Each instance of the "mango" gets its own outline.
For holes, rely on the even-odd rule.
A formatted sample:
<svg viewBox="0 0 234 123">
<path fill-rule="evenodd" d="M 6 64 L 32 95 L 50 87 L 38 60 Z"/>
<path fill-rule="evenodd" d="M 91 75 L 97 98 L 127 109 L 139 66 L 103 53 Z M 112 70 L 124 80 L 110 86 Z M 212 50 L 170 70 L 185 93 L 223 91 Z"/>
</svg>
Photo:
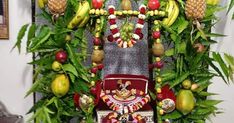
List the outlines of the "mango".
<svg viewBox="0 0 234 123">
<path fill-rule="evenodd" d="M 180 90 L 177 96 L 176 101 L 176 109 L 182 113 L 183 115 L 187 115 L 188 114 L 194 109 L 195 105 L 195 99 L 193 94 L 191 90 L 187 90 L 181 89 L 183 90 Z"/>
</svg>

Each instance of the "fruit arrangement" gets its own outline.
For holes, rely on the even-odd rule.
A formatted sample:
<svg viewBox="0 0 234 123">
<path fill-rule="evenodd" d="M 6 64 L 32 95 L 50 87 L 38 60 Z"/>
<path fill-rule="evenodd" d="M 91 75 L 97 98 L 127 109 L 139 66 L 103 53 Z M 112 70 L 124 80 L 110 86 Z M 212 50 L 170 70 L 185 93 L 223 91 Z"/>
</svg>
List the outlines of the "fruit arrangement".
<svg viewBox="0 0 234 123">
<path fill-rule="evenodd" d="M 217 18 L 214 13 L 220 11 L 219 0 L 147 0 L 142 3 L 138 1 L 122 0 L 118 8 L 111 5 L 105 8 L 106 0 L 37 0 L 37 4 L 42 11 L 41 17 L 49 23 L 40 25 L 34 23 L 24 25 L 19 32 L 15 46 L 20 50 L 22 41 L 26 34 L 27 43 L 26 48 L 28 53 L 32 53 L 36 56 L 30 64 L 34 65 L 34 83 L 31 89 L 27 92 L 26 96 L 35 93 L 40 93 L 42 97 L 30 110 L 28 113 L 34 112 L 33 116 L 29 120 L 29 122 L 35 120 L 36 123 L 54 123 L 69 122 L 72 118 L 77 117 L 77 122 L 84 123 L 94 123 L 94 108 L 99 103 L 102 85 L 101 86 L 102 71 L 104 67 L 103 60 L 106 59 L 104 49 L 105 39 L 116 44 L 120 48 L 132 48 L 137 42 L 148 39 L 149 46 L 149 52 L 152 57 L 152 62 L 149 66 L 153 75 L 155 83 L 155 91 L 150 94 L 157 112 L 157 123 L 169 122 L 182 123 L 205 123 L 211 114 L 217 114 L 219 111 L 216 105 L 222 101 L 208 99 L 207 97 L 215 94 L 207 91 L 207 89 L 211 83 L 211 79 L 216 76 L 221 77 L 228 85 L 233 79 L 232 75 L 234 71 L 233 57 L 225 53 L 210 52 L 209 47 L 216 42 L 211 38 L 223 35 L 211 33 L 211 29 Z M 141 32 L 144 27 L 146 22 L 150 25 L 148 35 Z M 109 121 L 119 122 L 115 113 L 110 113 Z M 131 116 L 138 123 L 146 121 L 139 115 Z M 93 50 L 91 54 L 87 54 L 88 47 L 87 46 L 88 42 L 93 42 Z M 117 23 L 119 18 L 128 18 L 120 27 Z M 86 38 L 87 31 L 91 32 L 93 37 L 91 41 Z M 133 2 L 140 4 L 138 10 L 133 10 Z M 88 65 L 83 65 L 89 57 L 92 64 Z M 103 36 L 106 28 L 110 30 L 110 34 Z M 128 21 L 133 17 L 137 18 L 135 23 Z M 228 10 L 232 9 L 232 4 L 230 4 Z M 212 67 L 212 71 L 207 68 Z M 143 105 L 138 105 L 139 109 Z M 106 23 L 109 23 L 109 28 Z"/>
</svg>

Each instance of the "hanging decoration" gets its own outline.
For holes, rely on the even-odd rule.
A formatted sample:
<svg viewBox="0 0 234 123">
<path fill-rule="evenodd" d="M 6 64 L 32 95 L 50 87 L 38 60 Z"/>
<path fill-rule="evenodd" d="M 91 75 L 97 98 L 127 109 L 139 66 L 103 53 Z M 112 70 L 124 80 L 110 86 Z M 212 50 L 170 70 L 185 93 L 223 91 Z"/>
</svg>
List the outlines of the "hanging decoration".
<svg viewBox="0 0 234 123">
<path fill-rule="evenodd" d="M 223 35 L 212 33 L 211 27 L 216 23 L 217 18 L 214 13 L 220 11 L 222 7 L 218 4 L 217 0 L 145 0 L 142 2 L 138 1 L 124 0 L 119 1 L 119 8 L 112 5 L 106 5 L 108 0 L 37 0 L 38 7 L 42 10 L 39 17 L 48 23 L 38 24 L 34 23 L 25 25 L 20 29 L 15 46 L 21 51 L 21 44 L 25 36 L 27 42 L 26 49 L 27 53 L 33 53 L 35 57 L 30 64 L 34 65 L 34 82 L 32 88 L 25 94 L 27 96 L 33 93 L 40 93 L 42 96 L 29 111 L 28 113 L 34 112 L 32 117 L 27 121 L 34 121 L 37 123 L 54 123 L 69 122 L 72 118 L 76 117 L 79 123 L 94 123 L 95 109 L 99 104 L 102 107 L 107 106 L 112 111 L 99 122 L 106 123 L 121 123 L 125 122 L 146 123 L 147 119 L 141 114 L 137 112 L 143 109 L 144 106 L 149 106 L 152 110 L 155 109 L 155 122 L 160 123 L 166 123 L 175 122 L 182 123 L 186 122 L 190 123 L 194 122 L 205 123 L 211 114 L 219 114 L 219 109 L 215 106 L 220 103 L 220 100 L 211 100 L 207 97 L 215 94 L 207 91 L 207 89 L 211 83 L 212 78 L 216 76 L 221 77 L 226 84 L 230 84 L 233 80 L 234 64 L 234 58 L 229 54 L 210 51 L 209 47 L 217 42 L 212 38 Z M 116 87 L 108 89 L 104 89 L 102 72 L 105 66 L 103 62 L 105 58 L 106 60 L 104 47 L 106 40 L 117 45 L 120 50 L 126 50 L 124 48 L 133 48 L 140 41 L 147 40 L 149 45 L 149 55 L 153 58 L 149 67 L 154 80 L 144 81 L 133 87 L 135 80 L 141 81 L 145 79 L 135 77 L 134 81 L 126 80 L 122 78 L 115 81 Z M 88 54 L 88 42 L 93 42 L 92 53 Z M 138 10 L 133 10 L 133 1 L 138 5 Z M 147 22 L 148 34 L 142 32 Z M 121 18 L 127 18 L 123 24 L 118 24 Z M 87 36 L 90 32 L 93 38 L 89 41 Z M 132 17 L 136 18 L 136 22 L 129 22 Z M 110 30 L 111 34 L 104 35 L 107 30 Z M 228 12 L 232 8 L 232 4 L 229 4 Z M 149 85 L 155 85 L 151 91 Z M 91 64 L 86 63 L 91 60 Z"/>
</svg>

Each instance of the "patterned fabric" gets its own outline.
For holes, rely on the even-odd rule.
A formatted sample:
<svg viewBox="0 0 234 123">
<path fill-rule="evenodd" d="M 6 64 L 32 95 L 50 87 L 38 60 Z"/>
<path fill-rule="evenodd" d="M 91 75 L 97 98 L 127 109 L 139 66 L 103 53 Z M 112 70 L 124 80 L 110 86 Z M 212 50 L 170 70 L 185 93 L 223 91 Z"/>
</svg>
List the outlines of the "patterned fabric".
<svg viewBox="0 0 234 123">
<path fill-rule="evenodd" d="M 146 77 L 150 76 L 148 74 L 148 43 L 147 45 L 148 26 L 146 23 L 143 29 L 144 38 L 142 40 L 144 41 L 139 42 L 131 48 L 119 48 L 115 43 L 111 43 L 107 41 L 106 42 L 104 47 L 105 53 L 105 59 L 104 63 L 105 65 L 104 72 L 104 76 L 110 74 L 126 74 L 141 75 L 145 75 Z M 106 2 L 105 9 L 107 10 L 109 5 L 114 5 L 118 11 L 120 2 L 116 0 L 110 0 Z M 139 6 L 142 2 L 142 0 L 138 1 L 138 5 L 132 0 L 133 11 L 134 10 L 138 10 Z M 125 20 L 125 18 L 122 19 L 118 19 L 117 22 L 118 27 L 120 27 Z M 129 18 L 130 22 L 136 24 L 136 22 L 137 18 Z M 111 34 L 109 30 L 109 28 L 108 27 L 105 33 L 105 37 Z M 109 27 L 109 25 L 106 26 Z"/>
</svg>

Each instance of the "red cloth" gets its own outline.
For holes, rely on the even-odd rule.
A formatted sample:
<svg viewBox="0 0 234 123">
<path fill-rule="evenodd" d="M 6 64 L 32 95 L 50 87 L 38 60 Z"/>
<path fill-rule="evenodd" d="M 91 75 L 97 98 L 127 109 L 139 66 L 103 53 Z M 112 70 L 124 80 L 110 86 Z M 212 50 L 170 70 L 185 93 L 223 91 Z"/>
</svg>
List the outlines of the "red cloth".
<svg viewBox="0 0 234 123">
<path fill-rule="evenodd" d="M 148 83 L 148 78 L 142 75 L 136 75 L 120 74 L 110 74 L 105 77 L 103 83 L 103 90 L 114 90 L 118 88 L 117 80 L 122 80 L 123 84 L 124 83 L 127 81 L 131 81 L 131 85 L 127 88 L 130 89 L 135 89 L 140 90 L 146 93 L 148 93 L 148 84 L 150 84 L 150 86 L 154 86 L 154 84 L 150 83 Z M 110 108 L 101 100 L 100 100 L 97 106 L 97 109 L 100 110 L 110 110 Z M 152 108 L 149 104 L 145 104 L 140 111 L 151 110 L 152 110 Z M 155 87 L 151 87 L 152 89 Z"/>
<path fill-rule="evenodd" d="M 130 90 L 131 89 L 135 89 L 140 90 L 146 93 L 147 93 L 148 89 L 148 78 L 142 75 L 135 75 L 119 74 L 110 74 L 112 75 L 107 75 L 104 79 L 103 86 L 103 90 L 114 90 L 118 88 L 117 80 L 118 82 L 118 80 L 122 80 L 124 84 L 127 81 L 131 81 L 131 85 L 127 88 Z"/>
</svg>

